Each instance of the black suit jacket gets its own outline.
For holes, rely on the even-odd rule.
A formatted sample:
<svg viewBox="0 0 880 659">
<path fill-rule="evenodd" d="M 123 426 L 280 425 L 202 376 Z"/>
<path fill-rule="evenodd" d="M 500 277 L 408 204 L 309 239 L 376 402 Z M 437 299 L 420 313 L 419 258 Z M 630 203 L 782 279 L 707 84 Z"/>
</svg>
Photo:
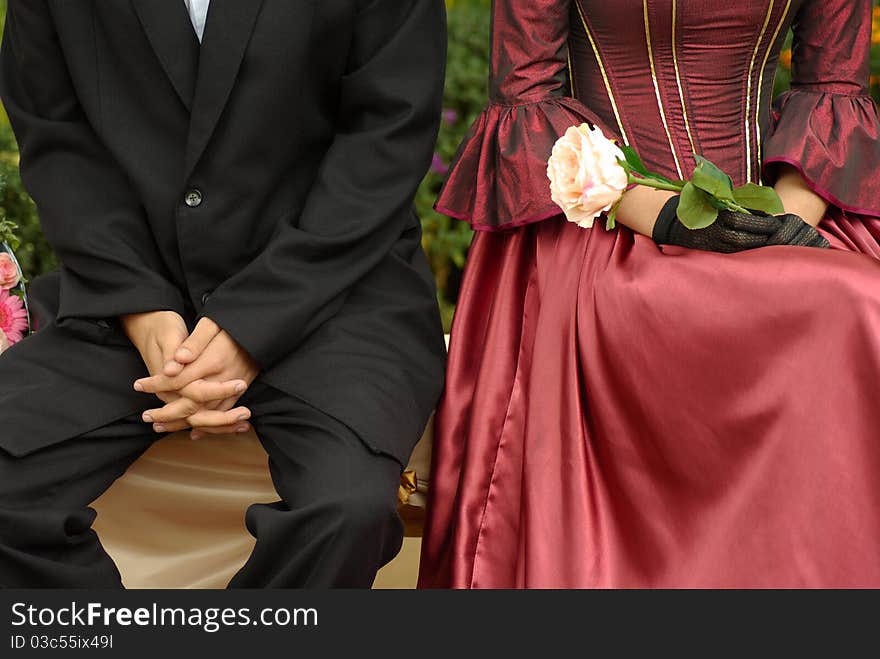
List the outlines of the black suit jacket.
<svg viewBox="0 0 880 659">
<path fill-rule="evenodd" d="M 205 314 L 225 329 L 260 363 L 265 381 L 324 410 L 352 426 L 373 447 L 405 460 L 440 393 L 445 352 L 432 279 L 420 245 L 420 226 L 411 202 L 430 161 L 439 122 L 445 59 L 445 21 L 443 0 L 211 0 L 203 43 L 199 45 L 182 0 L 10 0 L 0 63 L 0 93 L 20 144 L 22 179 L 36 202 L 44 231 L 63 262 L 58 323 L 47 338 L 33 337 L 8 352 L 7 374 L 32 375 L 41 362 L 57 372 L 51 382 L 72 385 L 68 336 L 106 349 L 82 390 L 101 394 L 99 409 L 66 428 L 64 418 L 0 438 L 0 444 L 20 453 L 71 437 L 146 402 L 127 391 L 120 396 L 101 384 L 109 380 L 128 390 L 140 366 L 129 363 L 133 350 L 113 320 L 121 314 L 161 309 L 176 310 L 191 322 Z M 25 404 L 19 391 L 0 385 L 0 424 L 12 406 Z M 19 413 L 12 420 L 31 423 Z"/>
</svg>

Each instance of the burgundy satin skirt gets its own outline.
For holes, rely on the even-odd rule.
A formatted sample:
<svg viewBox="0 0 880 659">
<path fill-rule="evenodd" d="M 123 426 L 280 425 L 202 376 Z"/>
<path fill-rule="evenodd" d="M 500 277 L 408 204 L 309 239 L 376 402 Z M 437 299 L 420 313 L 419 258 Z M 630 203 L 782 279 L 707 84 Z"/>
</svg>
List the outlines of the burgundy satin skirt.
<svg viewBox="0 0 880 659">
<path fill-rule="evenodd" d="M 728 256 L 663 246 L 627 230 L 581 229 L 558 218 L 502 233 L 479 233 L 473 245 L 453 332 L 446 391 L 437 418 L 430 505 L 420 574 L 421 587 L 880 587 L 880 221 L 837 217 L 821 224 L 833 250 L 773 247 Z"/>
</svg>

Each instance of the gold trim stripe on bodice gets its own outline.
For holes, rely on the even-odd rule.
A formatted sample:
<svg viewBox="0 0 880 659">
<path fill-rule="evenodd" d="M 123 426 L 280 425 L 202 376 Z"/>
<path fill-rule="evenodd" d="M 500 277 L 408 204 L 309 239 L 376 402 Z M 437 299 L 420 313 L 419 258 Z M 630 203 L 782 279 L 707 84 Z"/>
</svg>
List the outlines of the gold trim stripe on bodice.
<svg viewBox="0 0 880 659">
<path fill-rule="evenodd" d="M 769 58 L 787 17 L 793 0 L 787 0 L 786 6 L 778 23 L 765 53 L 762 64 L 759 79 L 756 102 L 755 121 L 758 166 L 759 170 L 762 168 L 762 153 L 763 147 L 760 120 L 760 116 L 762 105 L 762 97 L 764 82 L 764 76 Z M 759 183 L 762 183 L 762 178 L 759 174 Z"/>
<path fill-rule="evenodd" d="M 683 174 L 680 162 L 669 127 L 663 103 L 655 65 L 651 36 L 649 16 L 648 0 L 643 0 L 643 7 L 645 34 L 652 79 L 662 123 L 666 134 L 679 178 L 683 178 Z"/>
<path fill-rule="evenodd" d="M 672 52 L 677 84 L 685 126 L 687 134 L 693 155 L 697 156 L 697 152 L 690 124 L 681 77 L 679 66 L 677 50 L 677 0 L 672 0 Z"/>
<path fill-rule="evenodd" d="M 748 72 L 744 127 L 746 147 L 746 181 L 752 182 L 755 169 L 752 130 L 754 123 L 758 165 L 761 159 L 762 145 L 760 117 L 765 71 L 770 57 L 792 5 L 792 0 L 786 0 L 786 4 L 762 58 L 758 79 L 757 95 L 753 94 L 756 66 L 776 5 L 776 0 L 769 0 L 769 6 L 750 60 Z M 651 30 L 648 0 L 642 0 L 646 44 L 652 80 L 660 116 L 679 177 L 683 177 L 683 172 L 665 108 L 657 74 Z M 692 153 L 697 156 L 696 143 L 689 116 L 678 56 L 678 0 L 672 0 L 671 43 L 675 77 L 685 128 Z M 574 0 L 584 31 L 595 56 L 624 144 L 630 144 L 613 91 L 610 79 L 596 40 L 586 19 L 580 0 Z M 571 63 L 569 59 L 569 68 L 571 72 Z"/>
<path fill-rule="evenodd" d="M 678 153 L 669 127 L 669 123 L 660 90 L 654 57 L 647 0 L 643 0 L 643 8 L 646 44 L 658 108 L 678 175 L 682 179 L 683 173 Z M 595 38 L 585 16 L 580 0 L 574 0 L 585 33 L 589 41 L 599 67 L 618 126 L 625 144 L 629 145 L 630 141 L 625 131 L 609 77 Z M 696 148 L 687 108 L 686 100 L 679 66 L 677 48 L 677 0 L 672 1 L 672 47 L 676 81 L 685 127 L 692 152 L 696 156 Z M 571 71 L 571 62 L 568 67 Z"/>
<path fill-rule="evenodd" d="M 616 120 L 622 139 L 626 145 L 631 145 L 624 127 L 606 69 L 596 42 L 586 20 L 579 0 L 574 0 L 580 19 L 597 61 Z"/>
<path fill-rule="evenodd" d="M 753 170 L 751 125 L 752 121 L 752 98 L 753 78 L 754 70 L 761 44 L 762 44 L 775 6 L 775 0 L 770 0 L 769 7 L 750 61 L 750 65 L 748 70 L 746 100 L 745 117 L 746 165 L 746 178 L 747 182 L 751 183 Z"/>
</svg>

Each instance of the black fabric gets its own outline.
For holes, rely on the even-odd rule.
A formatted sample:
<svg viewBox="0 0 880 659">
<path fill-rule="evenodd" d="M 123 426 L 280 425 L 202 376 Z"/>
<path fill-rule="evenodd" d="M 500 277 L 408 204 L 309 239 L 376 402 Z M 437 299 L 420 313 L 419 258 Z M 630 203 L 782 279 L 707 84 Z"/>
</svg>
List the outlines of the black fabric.
<svg viewBox="0 0 880 659">
<path fill-rule="evenodd" d="M 669 199 L 661 210 L 653 229 L 653 238 L 656 243 L 661 244 L 668 244 L 672 227 L 674 223 L 678 222 L 677 211 L 680 201 L 680 196 L 676 195 Z"/>
<path fill-rule="evenodd" d="M 794 213 L 775 217 L 781 223 L 776 232 L 768 237 L 767 245 L 783 245 L 826 248 L 830 248 L 830 243 L 815 229 Z"/>
<path fill-rule="evenodd" d="M 433 279 L 421 246 L 421 228 L 412 206 L 413 195 L 431 160 L 440 117 L 445 61 L 444 3 L 440 0 L 212 0 L 201 50 L 182 2 L 52 2 L 48 0 L 10 0 L 0 62 L 0 92 L 20 145 L 22 178 L 37 204 L 44 231 L 63 262 L 57 292 L 60 325 L 90 345 L 80 347 L 58 330 L 37 344 L 28 339 L 0 359 L 0 446 L 21 453 L 67 439 L 136 410 L 143 402 L 129 393 L 132 364 L 112 319 L 124 313 L 168 309 L 180 312 L 191 326 L 201 314 L 215 319 L 262 365 L 262 380 L 343 420 L 376 447 L 404 461 L 418 439 L 442 389 L 445 350 Z M 35 364 L 54 365 L 43 373 L 47 390 L 67 390 L 88 413 L 62 416 L 69 425 L 38 423 L 43 434 L 31 433 L 20 409 L 45 408 L 50 399 L 25 400 L 15 378 Z M 68 353 L 79 350 L 97 357 L 87 371 L 75 370 Z"/>
<path fill-rule="evenodd" d="M 763 247 L 784 245 L 823 248 L 829 248 L 830 244 L 818 231 L 796 215 L 790 214 L 775 216 L 759 213 L 740 213 L 722 210 L 715 223 L 704 229 L 694 230 L 688 229 L 677 217 L 680 196 L 673 196 L 662 208 L 655 223 L 652 236 L 656 243 L 722 253 L 734 253 Z"/>
<path fill-rule="evenodd" d="M 52 324 L 55 320 L 59 306 L 60 280 L 60 272 L 54 271 L 36 278 L 28 284 L 28 300 L 33 328 L 37 330 Z"/>
<path fill-rule="evenodd" d="M 257 540 L 251 557 L 230 583 L 230 587 L 274 588 L 289 587 L 370 587 L 378 569 L 399 553 L 404 529 L 397 512 L 397 492 L 401 467 L 392 457 L 370 451 L 351 429 L 316 409 L 273 388 L 261 384 L 247 393 L 246 401 L 256 411 L 256 427 L 269 458 L 270 471 L 281 500 L 270 504 L 255 504 L 246 509 L 246 526 Z M 40 588 L 45 587 L 121 587 L 120 574 L 91 527 L 96 512 L 89 506 L 157 439 L 136 416 L 121 419 L 81 436 L 17 458 L 0 449 L 0 587 Z"/>
</svg>

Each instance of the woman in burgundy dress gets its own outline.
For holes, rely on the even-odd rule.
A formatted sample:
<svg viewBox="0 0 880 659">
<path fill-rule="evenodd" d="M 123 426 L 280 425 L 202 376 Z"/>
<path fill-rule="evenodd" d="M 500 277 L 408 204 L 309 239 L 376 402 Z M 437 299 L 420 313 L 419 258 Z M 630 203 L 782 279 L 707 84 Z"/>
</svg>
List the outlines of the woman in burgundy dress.
<svg viewBox="0 0 880 659">
<path fill-rule="evenodd" d="M 431 505 L 423 548 L 422 587 L 879 587 L 880 571 L 880 121 L 868 90 L 871 0 L 495 0 L 490 105 L 477 121 L 461 149 L 437 208 L 470 223 L 477 229 L 453 331 L 447 388 L 438 416 Z M 649 168 L 672 178 L 689 177 L 698 153 L 722 167 L 739 185 L 751 181 L 775 185 L 788 211 L 817 227 L 832 249 L 807 248 L 762 233 L 765 247 L 740 251 L 722 243 L 692 241 L 684 227 L 654 226 L 672 195 L 643 189 L 627 193 L 615 230 L 581 228 L 566 221 L 551 199 L 545 164 L 555 141 L 568 127 L 588 121 L 639 152 Z M 795 30 L 793 89 L 770 106 L 775 67 L 789 27 Z"/>
</svg>

